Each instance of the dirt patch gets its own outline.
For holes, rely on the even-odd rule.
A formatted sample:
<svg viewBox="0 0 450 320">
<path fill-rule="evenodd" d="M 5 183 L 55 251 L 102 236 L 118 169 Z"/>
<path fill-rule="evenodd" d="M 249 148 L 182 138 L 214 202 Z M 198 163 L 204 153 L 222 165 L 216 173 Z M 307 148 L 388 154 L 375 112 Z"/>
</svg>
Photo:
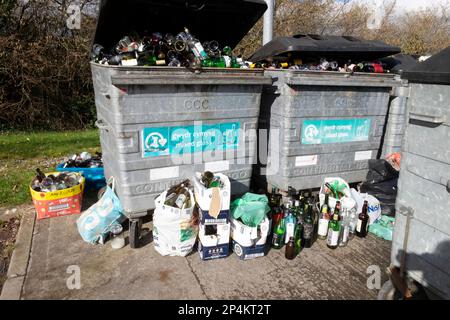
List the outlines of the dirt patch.
<svg viewBox="0 0 450 320">
<path fill-rule="evenodd" d="M 17 233 L 19 229 L 20 224 L 20 220 L 17 216 L 7 221 L 0 220 L 0 292 L 6 279 L 9 264 L 14 247 L 15 242 Z"/>
<path fill-rule="evenodd" d="M 164 283 L 168 281 L 170 277 L 170 271 L 166 270 L 164 270 L 159 272 L 159 280 Z"/>
</svg>

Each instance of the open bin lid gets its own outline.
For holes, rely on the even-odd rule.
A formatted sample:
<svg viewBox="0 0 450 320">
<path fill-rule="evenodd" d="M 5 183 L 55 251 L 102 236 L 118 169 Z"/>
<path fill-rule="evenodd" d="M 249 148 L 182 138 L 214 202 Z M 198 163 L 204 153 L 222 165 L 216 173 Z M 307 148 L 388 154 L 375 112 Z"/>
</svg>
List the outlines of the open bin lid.
<svg viewBox="0 0 450 320">
<path fill-rule="evenodd" d="M 419 62 L 415 64 L 412 68 L 403 72 L 403 78 L 408 80 L 411 82 L 423 83 L 438 84 L 445 84 L 450 85 L 450 46 L 435 55 L 423 62 Z"/>
<path fill-rule="evenodd" d="M 264 13 L 267 8 L 265 0 L 228 0 L 224 1 L 214 0 L 101 0 L 99 9 L 99 13 L 94 42 L 106 47 L 112 47 L 123 37 L 134 31 L 139 33 L 148 32 L 156 32 L 177 34 L 187 27 L 200 41 L 215 40 L 222 46 L 228 46 L 234 48 Z"/>
<path fill-rule="evenodd" d="M 300 34 L 289 37 L 280 37 L 273 40 L 262 47 L 249 58 L 250 61 L 258 62 L 273 57 L 280 57 L 287 56 L 289 53 L 301 55 L 302 58 L 316 58 L 325 56 L 329 59 L 346 60 L 350 59 L 355 60 L 374 60 L 401 52 L 400 48 L 388 45 L 384 42 L 372 40 L 363 40 L 349 36 L 338 36 L 322 35 Z"/>
<path fill-rule="evenodd" d="M 387 65 L 387 69 L 392 73 L 401 74 L 406 70 L 408 70 L 414 66 L 416 65 L 417 61 L 413 56 L 405 54 L 398 54 L 396 55 L 387 57 L 380 59 L 381 62 Z"/>
</svg>

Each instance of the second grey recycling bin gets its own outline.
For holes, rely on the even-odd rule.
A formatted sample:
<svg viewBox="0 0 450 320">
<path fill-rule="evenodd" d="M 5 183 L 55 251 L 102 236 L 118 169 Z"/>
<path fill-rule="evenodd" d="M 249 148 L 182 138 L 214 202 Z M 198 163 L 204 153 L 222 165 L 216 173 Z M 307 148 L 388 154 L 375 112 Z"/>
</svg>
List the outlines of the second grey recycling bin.
<svg viewBox="0 0 450 320">
<path fill-rule="evenodd" d="M 276 139 L 277 143 L 269 142 L 269 152 L 268 168 L 273 171 L 267 173 L 267 183 L 287 191 L 289 186 L 298 189 L 319 188 L 325 177 L 338 176 L 350 183 L 364 180 L 368 172 L 368 160 L 377 158 L 381 147 L 389 102 L 390 90 L 400 84 L 395 75 L 387 74 L 373 74 L 282 70 L 269 70 L 265 73 L 274 79 L 273 86 L 264 88 L 261 110 L 260 128 L 270 128 L 270 139 Z M 275 129 L 279 130 L 279 136 L 275 137 Z"/>
<path fill-rule="evenodd" d="M 427 290 L 445 299 L 450 299 L 450 135 L 450 47 L 405 72 L 403 76 L 410 82 L 410 90 L 407 103 L 408 119 L 404 142 L 396 205 L 396 220 L 393 236 L 391 261 L 394 266 L 403 268 L 410 277 L 424 286 Z"/>
<path fill-rule="evenodd" d="M 267 184 L 285 190 L 291 187 L 301 190 L 320 187 L 325 177 L 340 177 L 350 183 L 364 180 L 368 172 L 368 160 L 377 158 L 380 152 L 388 109 L 390 93 L 392 89 L 400 84 L 398 74 L 352 73 L 325 71 L 302 71 L 287 69 L 282 70 L 266 70 L 265 74 L 273 78 L 273 84 L 264 88 L 260 115 L 259 128 L 270 130 L 267 167 L 259 169 L 259 173 L 265 173 Z M 374 59 L 397 53 L 401 49 L 376 41 L 365 41 L 350 37 L 307 35 L 297 35 L 290 38 L 278 38 L 267 44 L 254 54 L 250 59 L 263 60 L 271 57 L 275 60 L 283 60 L 289 57 L 307 59 L 324 57 L 340 61 Z"/>
<path fill-rule="evenodd" d="M 262 86 L 271 82 L 263 74 L 263 70 L 237 69 L 205 69 L 195 72 L 184 68 L 162 67 L 138 67 L 108 66 L 91 63 L 100 136 L 106 178 L 113 176 L 116 182 L 117 193 L 125 212 L 130 219 L 130 245 L 136 247 L 139 235 L 139 220 L 155 207 L 154 198 L 170 186 L 194 176 L 194 172 L 206 170 L 223 173 L 230 177 L 233 193 L 245 193 L 249 188 L 256 147 L 256 134 Z M 213 1 L 182 1 L 178 0 L 162 1 L 132 1 L 123 6 L 123 1 L 105 0 L 100 3 L 100 12 L 95 41 L 106 47 L 111 46 L 130 31 L 141 32 L 145 30 L 175 33 L 182 31 L 185 26 L 202 41 L 216 40 L 223 46 L 235 46 L 259 18 L 268 6 L 262 1 L 235 0 L 223 2 Z M 188 159 L 181 163 L 173 159 L 174 154 L 184 154 Z M 213 158 L 204 158 L 207 150 Z"/>
</svg>

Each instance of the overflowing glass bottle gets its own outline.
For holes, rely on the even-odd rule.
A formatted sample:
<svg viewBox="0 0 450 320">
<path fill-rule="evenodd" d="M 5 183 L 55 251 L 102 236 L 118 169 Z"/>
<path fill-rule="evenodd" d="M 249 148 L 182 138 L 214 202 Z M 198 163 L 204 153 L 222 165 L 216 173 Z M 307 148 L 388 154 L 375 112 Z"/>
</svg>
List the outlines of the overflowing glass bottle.
<svg viewBox="0 0 450 320">
<path fill-rule="evenodd" d="M 335 194 L 331 187 L 331 195 L 326 194 L 324 202 L 320 208 L 316 207 L 316 198 L 312 197 L 310 193 L 291 194 L 285 198 L 274 187 L 268 196 L 271 209 L 272 228 L 271 245 L 272 249 L 281 249 L 285 246 L 285 255 L 287 259 L 293 259 L 299 254 L 302 249 L 306 249 L 311 247 L 317 239 L 326 241 L 327 247 L 331 249 L 336 249 L 339 247 L 345 247 L 354 236 L 366 237 L 369 223 L 369 217 L 367 213 L 367 202 L 365 202 L 362 213 L 357 216 L 356 209 L 350 210 L 342 206 L 341 202 L 337 200 L 334 206 L 330 205 L 330 197 Z"/>
<path fill-rule="evenodd" d="M 94 44 L 91 53 L 91 60 L 98 63 L 108 65 L 137 66 L 161 66 L 178 67 L 197 68 L 206 67 L 229 68 L 249 68 L 250 64 L 233 55 L 231 47 L 225 46 L 221 49 L 219 44 L 216 40 L 202 42 L 193 35 L 188 28 L 184 28 L 184 30 L 175 35 L 169 33 L 163 34 L 159 32 L 154 32 L 149 35 L 140 36 L 136 34 L 131 34 L 122 38 L 111 50 L 107 50 L 100 44 Z"/>
</svg>

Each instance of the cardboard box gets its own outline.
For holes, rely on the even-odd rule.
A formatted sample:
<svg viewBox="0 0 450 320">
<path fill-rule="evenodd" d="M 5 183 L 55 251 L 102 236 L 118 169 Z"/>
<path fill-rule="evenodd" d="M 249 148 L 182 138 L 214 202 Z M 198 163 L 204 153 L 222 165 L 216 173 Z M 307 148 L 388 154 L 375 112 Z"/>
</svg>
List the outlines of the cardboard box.
<svg viewBox="0 0 450 320">
<path fill-rule="evenodd" d="M 229 223 L 230 207 L 231 185 L 228 177 L 219 173 L 214 175 L 219 176 L 223 184 L 223 188 L 206 188 L 201 182 L 201 173 L 197 172 L 194 178 L 194 188 L 195 198 L 199 208 L 200 220 L 200 224 L 206 225 L 227 224 Z"/>
<path fill-rule="evenodd" d="M 226 257 L 229 255 L 230 229 L 230 223 L 226 224 L 206 225 L 201 224 L 199 228 L 199 242 L 198 249 L 200 256 L 201 260 L 208 260 Z"/>
<path fill-rule="evenodd" d="M 233 240 L 232 243 L 232 249 L 235 254 L 242 260 L 248 260 L 260 257 L 264 257 L 266 255 L 267 251 L 267 245 L 265 244 L 261 245 L 257 245 L 248 247 L 244 247 L 240 245 L 240 244 Z"/>
<path fill-rule="evenodd" d="M 224 258 L 228 256 L 229 254 L 229 243 L 224 244 L 211 247 L 207 247 L 203 246 L 201 242 L 199 242 L 198 247 L 199 254 L 201 259 L 206 261 L 207 260 L 211 260 L 215 259 Z"/>
<path fill-rule="evenodd" d="M 231 237 L 233 240 L 232 248 L 241 260 L 246 260 L 264 256 L 266 253 L 266 243 L 271 231 L 271 221 L 266 217 L 258 227 L 250 227 L 245 225 L 237 219 L 231 218 Z"/>
<path fill-rule="evenodd" d="M 83 195 L 85 180 L 83 176 L 80 184 L 68 189 L 60 190 L 52 192 L 39 192 L 32 189 L 30 183 L 30 190 L 32 198 L 36 211 L 38 220 L 43 219 L 76 214 L 80 214 L 82 206 Z M 57 172 L 52 172 L 45 175 L 55 175 L 60 174 Z"/>
</svg>

